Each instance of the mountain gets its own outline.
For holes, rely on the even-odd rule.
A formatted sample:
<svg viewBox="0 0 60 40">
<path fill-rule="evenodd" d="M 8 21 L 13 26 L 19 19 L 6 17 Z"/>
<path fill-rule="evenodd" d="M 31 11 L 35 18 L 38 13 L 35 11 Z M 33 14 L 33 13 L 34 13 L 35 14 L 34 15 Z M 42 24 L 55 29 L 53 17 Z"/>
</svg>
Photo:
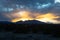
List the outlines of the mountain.
<svg viewBox="0 0 60 40">
<path fill-rule="evenodd" d="M 47 24 L 47 23 L 35 20 L 28 20 L 26 21 L 19 21 L 15 23 L 7 21 L 0 21 L 0 24 Z"/>
<path fill-rule="evenodd" d="M 15 23 L 18 24 L 46 24 L 48 23 L 40 22 L 42 21 L 32 20 L 28 20 L 26 21 L 19 21 Z"/>
</svg>

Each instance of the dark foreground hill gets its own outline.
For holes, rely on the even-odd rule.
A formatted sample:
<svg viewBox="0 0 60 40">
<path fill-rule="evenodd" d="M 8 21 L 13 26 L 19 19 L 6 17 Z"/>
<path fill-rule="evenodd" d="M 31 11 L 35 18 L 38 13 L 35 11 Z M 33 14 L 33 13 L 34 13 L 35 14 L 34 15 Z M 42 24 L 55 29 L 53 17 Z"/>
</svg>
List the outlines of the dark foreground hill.
<svg viewBox="0 0 60 40">
<path fill-rule="evenodd" d="M 5 21 L 4 22 L 0 22 L 0 31 L 8 32 L 21 33 L 38 33 L 51 34 L 55 36 L 60 36 L 60 24 L 49 24 L 42 22 L 34 20 L 30 21 L 23 21 L 25 22 L 21 21 L 14 23 L 9 22 Z"/>
</svg>

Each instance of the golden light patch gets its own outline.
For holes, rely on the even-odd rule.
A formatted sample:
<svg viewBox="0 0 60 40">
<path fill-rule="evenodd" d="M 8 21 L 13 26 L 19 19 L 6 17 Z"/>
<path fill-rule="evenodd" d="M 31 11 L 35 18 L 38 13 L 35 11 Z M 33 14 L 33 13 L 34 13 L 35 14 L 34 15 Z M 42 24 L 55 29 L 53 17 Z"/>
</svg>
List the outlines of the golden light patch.
<svg viewBox="0 0 60 40">
<path fill-rule="evenodd" d="M 35 14 L 28 11 L 21 11 L 19 12 L 18 12 L 14 15 L 18 14 L 18 18 L 12 19 L 11 22 L 16 22 L 21 21 L 32 20 L 36 20 L 44 22 L 49 22 L 56 23 L 60 23 L 60 22 L 59 22 L 56 20 L 55 19 L 60 17 L 58 16 L 57 16 L 51 13 L 42 14 L 38 13 L 35 13 Z M 32 16 L 31 17 L 31 15 L 32 15 Z M 17 16 L 16 15 L 16 17 L 17 17 Z"/>
<path fill-rule="evenodd" d="M 58 18 L 60 17 L 58 16 L 56 16 L 50 13 L 48 13 L 46 14 L 37 16 L 36 19 L 40 21 L 47 22 L 53 22 L 53 20 L 56 21 L 53 19 Z"/>
<path fill-rule="evenodd" d="M 21 12 L 16 13 L 19 14 L 19 18 L 13 19 L 12 22 L 23 21 L 27 20 L 31 20 L 34 19 L 30 16 L 30 12 L 25 11 L 21 11 Z"/>
</svg>

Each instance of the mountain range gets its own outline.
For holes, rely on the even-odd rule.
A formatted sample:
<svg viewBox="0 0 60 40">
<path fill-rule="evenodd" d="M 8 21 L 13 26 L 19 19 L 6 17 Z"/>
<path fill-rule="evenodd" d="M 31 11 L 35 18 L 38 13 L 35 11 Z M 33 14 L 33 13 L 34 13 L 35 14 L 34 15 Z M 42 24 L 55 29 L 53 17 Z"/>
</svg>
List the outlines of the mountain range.
<svg viewBox="0 0 60 40">
<path fill-rule="evenodd" d="M 21 21 L 15 22 L 15 24 L 47 24 L 47 23 L 35 20 L 28 20 L 26 21 Z M 13 22 L 5 21 L 0 21 L 0 24 L 14 24 Z"/>
</svg>

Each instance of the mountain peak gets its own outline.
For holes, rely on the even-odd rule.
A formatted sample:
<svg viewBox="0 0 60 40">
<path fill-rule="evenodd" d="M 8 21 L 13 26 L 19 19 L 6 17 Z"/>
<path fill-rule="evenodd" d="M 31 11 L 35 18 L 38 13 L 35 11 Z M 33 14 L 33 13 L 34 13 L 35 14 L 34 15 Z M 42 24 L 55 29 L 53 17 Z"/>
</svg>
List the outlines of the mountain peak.
<svg viewBox="0 0 60 40">
<path fill-rule="evenodd" d="M 15 22 L 18 24 L 47 24 L 45 23 L 40 21 L 34 20 L 29 20 L 25 21 L 21 21 Z"/>
</svg>

